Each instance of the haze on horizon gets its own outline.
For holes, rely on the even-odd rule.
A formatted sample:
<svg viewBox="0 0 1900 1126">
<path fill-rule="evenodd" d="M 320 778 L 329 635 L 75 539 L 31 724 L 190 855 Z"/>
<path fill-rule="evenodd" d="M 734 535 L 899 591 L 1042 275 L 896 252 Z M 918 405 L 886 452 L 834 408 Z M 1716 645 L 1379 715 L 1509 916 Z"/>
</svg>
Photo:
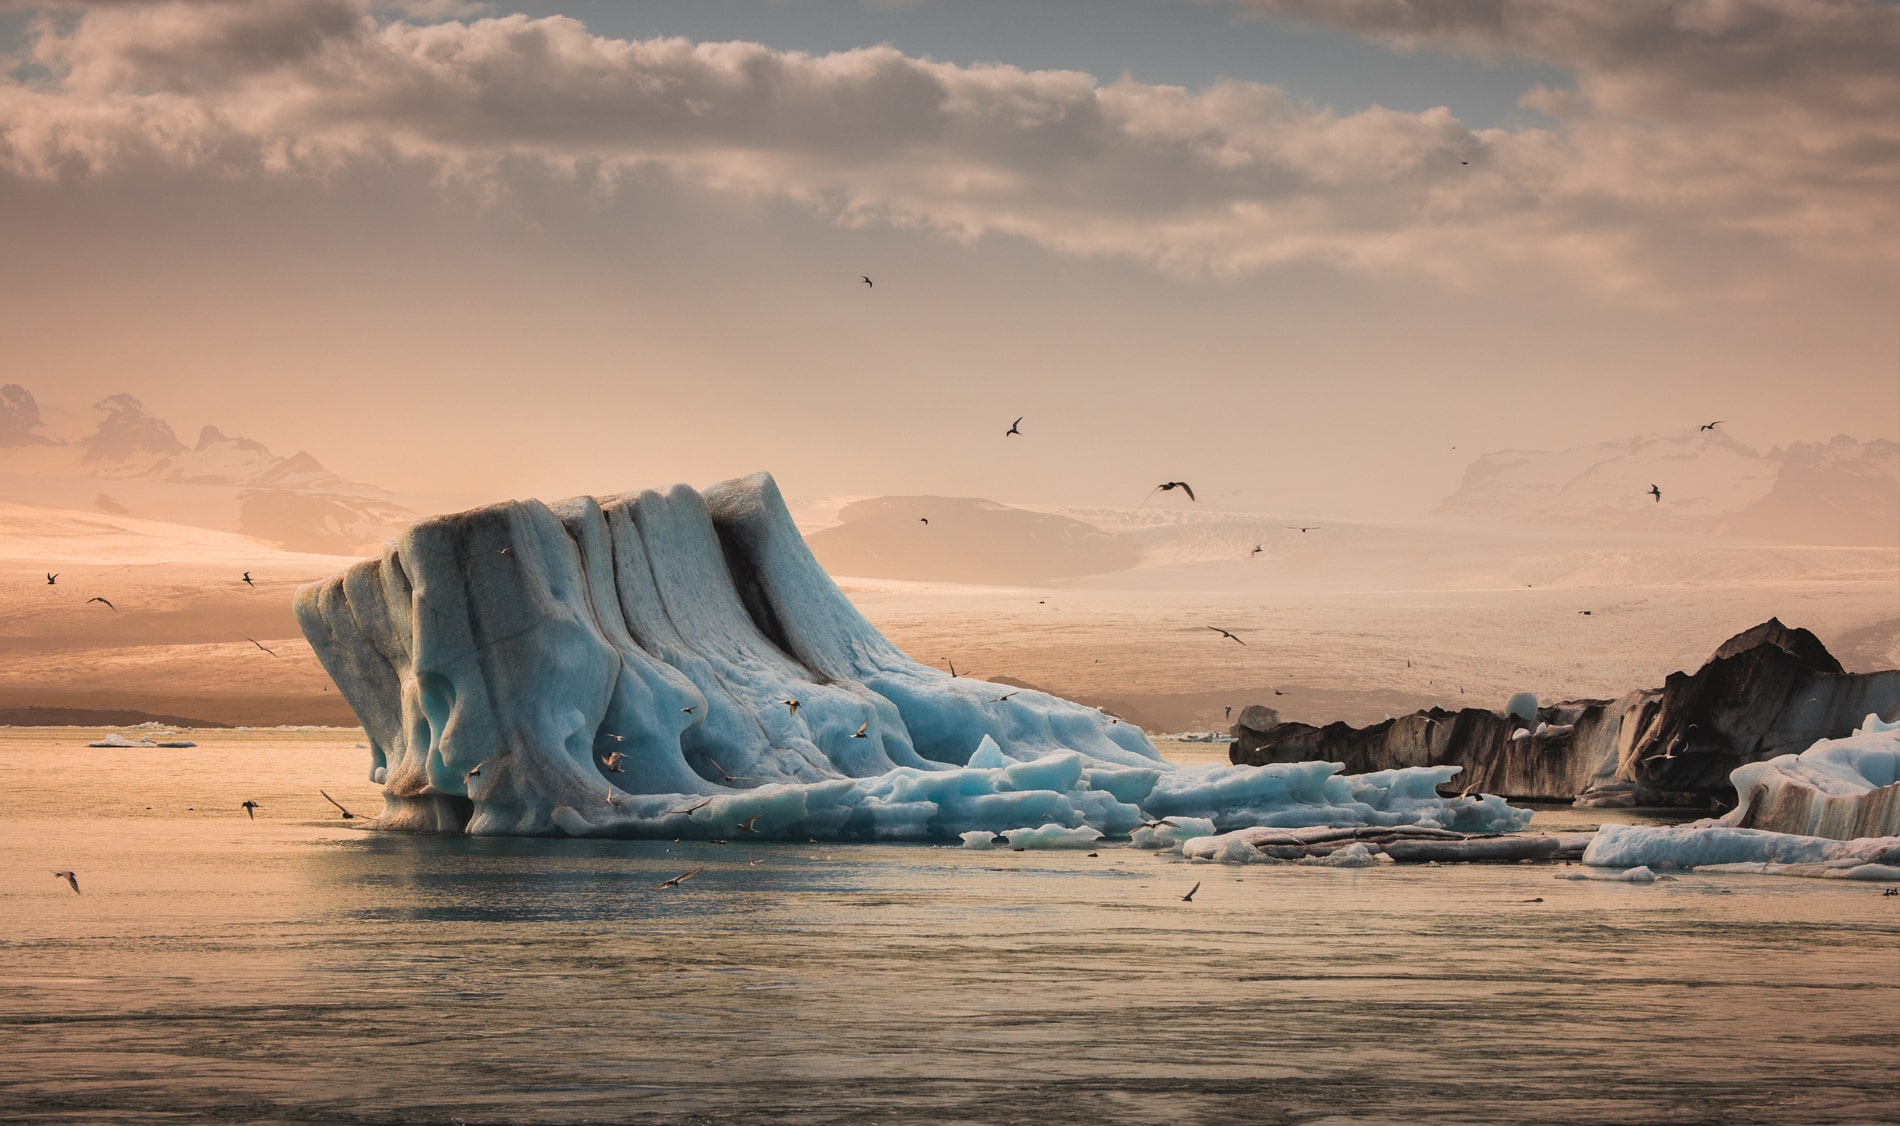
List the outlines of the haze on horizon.
<svg viewBox="0 0 1900 1126">
<path fill-rule="evenodd" d="M 1556 450 L 1715 420 L 1755 449 L 1832 437 L 1900 439 L 1900 75 L 1900 7 L 1874 2 L 1691 2 L 1658 9 L 1589 4 L 1158 0 L 1013 6 L 872 0 L 555 5 L 345 1 L 0 3 L 0 220 L 8 379 L 69 410 L 129 390 L 188 437 L 203 423 L 318 457 L 341 476 L 462 499 L 595 493 L 772 470 L 791 496 L 930 494 L 1058 504 L 1131 504 L 1159 480 L 1191 479 L 1209 508 L 1418 515 L 1452 492 L 1472 455 L 1504 446 Z"/>
</svg>

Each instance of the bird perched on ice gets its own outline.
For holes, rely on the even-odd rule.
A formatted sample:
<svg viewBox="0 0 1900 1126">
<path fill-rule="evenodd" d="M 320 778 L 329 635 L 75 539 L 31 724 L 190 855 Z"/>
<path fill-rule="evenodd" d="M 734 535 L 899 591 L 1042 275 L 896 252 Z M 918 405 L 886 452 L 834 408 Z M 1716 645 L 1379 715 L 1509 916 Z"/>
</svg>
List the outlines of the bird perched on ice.
<svg viewBox="0 0 1900 1126">
<path fill-rule="evenodd" d="M 1227 630 L 1209 625 L 1205 627 L 1209 629 L 1244 646 L 1245 642 Z"/>
<path fill-rule="evenodd" d="M 249 571 L 245 571 L 242 576 L 242 582 L 251 587 L 255 588 L 255 584 L 252 579 Z"/>
<path fill-rule="evenodd" d="M 668 879 L 656 885 L 656 888 L 678 888 L 682 882 L 703 872 L 704 868 L 698 868 Z"/>
<path fill-rule="evenodd" d="M 88 599 L 88 604 L 95 602 L 101 603 L 107 606 L 107 608 L 116 612 L 116 607 L 108 600 L 102 597 L 95 597 Z"/>
<path fill-rule="evenodd" d="M 1661 491 L 1658 486 L 1652 483 L 1649 494 L 1653 496 L 1656 502 L 1660 502 L 1662 495 Z"/>
<path fill-rule="evenodd" d="M 254 820 L 256 809 L 261 808 L 261 804 L 248 799 L 242 803 L 240 807 L 245 809 L 250 819 Z"/>
<path fill-rule="evenodd" d="M 56 878 L 64 879 L 69 885 L 75 894 L 79 894 L 80 890 L 77 883 L 76 873 L 70 870 L 54 871 L 53 873 Z"/>
<path fill-rule="evenodd" d="M 354 819 L 355 815 L 325 791 L 320 788 L 319 792 L 327 801 L 338 809 L 343 819 Z"/>
<path fill-rule="evenodd" d="M 1010 428 L 1005 432 L 1005 436 L 1021 435 L 1019 428 L 1020 423 L 1025 416 L 1021 416 L 1012 423 Z"/>
<path fill-rule="evenodd" d="M 48 585 L 56 585 L 56 581 L 58 577 L 58 573 L 47 573 L 46 577 Z"/>
</svg>

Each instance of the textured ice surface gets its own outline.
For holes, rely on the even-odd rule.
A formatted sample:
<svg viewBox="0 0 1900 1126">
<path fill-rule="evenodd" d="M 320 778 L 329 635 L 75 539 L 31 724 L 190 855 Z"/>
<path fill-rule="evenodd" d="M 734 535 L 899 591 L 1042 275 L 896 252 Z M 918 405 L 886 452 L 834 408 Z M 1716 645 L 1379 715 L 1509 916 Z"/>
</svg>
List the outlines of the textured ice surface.
<svg viewBox="0 0 1900 1126">
<path fill-rule="evenodd" d="M 305 635 L 371 736 L 371 777 L 385 789 L 380 828 L 502 834 L 971 840 L 966 834 L 1010 832 L 1013 848 L 1124 834 L 1155 818 L 1202 818 L 1209 829 L 1259 825 L 1459 824 L 1484 831 L 1520 826 L 1502 806 L 1440 799 L 1433 789 L 1457 768 L 1414 769 L 1343 778 L 1336 763 L 1182 770 L 1166 764 L 1140 730 L 1050 695 L 955 677 L 909 659 L 863 619 L 808 552 L 771 478 L 762 474 L 696 492 L 686 487 L 562 503 L 512 502 L 418 523 L 380 557 L 299 592 L 296 610 Z"/>
<path fill-rule="evenodd" d="M 1818 741 L 1806 751 L 1740 766 L 1729 775 L 1739 797 L 1738 807 L 1723 819 L 1725 824 L 1840 839 L 1900 834 L 1900 721 L 1884 722 L 1871 713 L 1853 734 L 1844 738 Z"/>
<path fill-rule="evenodd" d="M 1582 857 L 1587 866 L 1618 868 L 1695 869 L 1699 871 L 1731 871 L 1863 879 L 1900 879 L 1900 836 L 1843 840 L 1735 828 L 1711 823 L 1672 827 L 1605 825 Z"/>
</svg>

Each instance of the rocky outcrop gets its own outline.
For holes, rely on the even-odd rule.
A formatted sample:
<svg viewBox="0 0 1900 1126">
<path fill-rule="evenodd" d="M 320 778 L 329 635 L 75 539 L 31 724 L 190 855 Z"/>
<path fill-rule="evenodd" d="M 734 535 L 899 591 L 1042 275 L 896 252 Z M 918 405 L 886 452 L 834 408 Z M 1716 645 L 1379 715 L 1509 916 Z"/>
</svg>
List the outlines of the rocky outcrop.
<svg viewBox="0 0 1900 1126">
<path fill-rule="evenodd" d="M 1432 709 L 1361 728 L 1284 723 L 1263 730 L 1243 722 L 1233 728 L 1232 762 L 1243 764 L 1321 760 L 1342 762 L 1351 774 L 1410 766 L 1460 765 L 1457 786 L 1522 800 L 1573 800 L 1592 805 L 1736 803 L 1730 773 L 1741 765 L 1803 750 L 1820 740 L 1845 736 L 1869 713 L 1891 718 L 1900 710 L 1900 671 L 1848 674 L 1812 633 L 1771 620 L 1727 640 L 1698 672 L 1673 674 L 1660 690 L 1636 690 L 1615 701 L 1573 701 L 1539 709 L 1535 726 L 1483 709 Z"/>
</svg>

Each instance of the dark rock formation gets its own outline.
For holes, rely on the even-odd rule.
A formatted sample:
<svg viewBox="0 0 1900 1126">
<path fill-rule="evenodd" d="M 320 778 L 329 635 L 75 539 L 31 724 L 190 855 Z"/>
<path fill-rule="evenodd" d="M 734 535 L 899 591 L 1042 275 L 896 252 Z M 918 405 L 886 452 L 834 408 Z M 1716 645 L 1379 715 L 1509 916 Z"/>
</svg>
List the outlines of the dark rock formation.
<svg viewBox="0 0 1900 1126">
<path fill-rule="evenodd" d="M 1525 725 L 1498 712 L 1478 709 L 1422 711 L 1366 727 L 1283 723 L 1263 730 L 1245 714 L 1233 728 L 1232 762 L 1251 765 L 1318 760 L 1342 762 L 1351 775 L 1410 766 L 1461 765 L 1457 786 L 1520 800 L 1574 800 L 1597 805 L 1735 803 L 1728 775 L 1739 765 L 1805 749 L 1820 739 L 1845 737 L 1871 712 L 1891 719 L 1900 709 L 1900 670 L 1849 675 L 1812 633 L 1771 620 L 1727 640 L 1698 672 L 1671 675 L 1661 690 L 1636 690 L 1615 701 L 1572 701 L 1538 709 L 1536 726 Z"/>
</svg>

